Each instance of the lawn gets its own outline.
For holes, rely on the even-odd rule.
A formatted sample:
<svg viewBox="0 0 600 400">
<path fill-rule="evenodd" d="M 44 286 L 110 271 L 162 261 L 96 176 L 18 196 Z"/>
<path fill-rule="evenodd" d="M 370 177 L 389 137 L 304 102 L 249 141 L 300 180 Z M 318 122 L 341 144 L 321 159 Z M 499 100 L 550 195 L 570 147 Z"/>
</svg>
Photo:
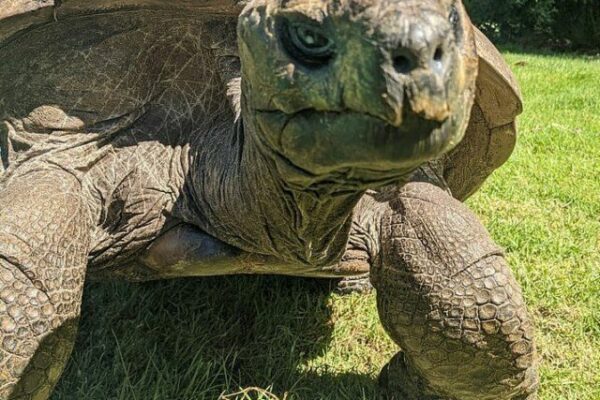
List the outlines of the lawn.
<svg viewBox="0 0 600 400">
<path fill-rule="evenodd" d="M 331 294 L 327 282 L 274 277 L 233 277 L 225 278 L 192 279 L 142 284 L 114 283 L 90 284 L 86 287 L 81 328 L 74 354 L 52 399 L 163 399 L 377 399 L 376 374 L 397 349 L 384 333 L 378 321 L 374 295 L 344 297 Z M 541 400 L 600 400 L 600 58 L 507 53 L 507 57 L 521 83 L 526 104 L 525 113 L 520 119 L 520 139 L 514 155 L 468 203 L 507 251 L 536 323 L 542 375 Z"/>
</svg>

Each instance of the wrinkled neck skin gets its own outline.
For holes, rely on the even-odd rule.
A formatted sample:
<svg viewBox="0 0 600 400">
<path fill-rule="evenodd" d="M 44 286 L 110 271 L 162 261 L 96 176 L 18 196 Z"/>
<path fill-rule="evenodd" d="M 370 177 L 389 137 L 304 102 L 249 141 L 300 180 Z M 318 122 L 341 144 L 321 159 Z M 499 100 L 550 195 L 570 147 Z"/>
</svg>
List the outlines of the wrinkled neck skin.
<svg viewBox="0 0 600 400">
<path fill-rule="evenodd" d="M 348 176 L 310 176 L 267 148 L 261 143 L 259 130 L 252 114 L 242 99 L 242 114 L 245 118 L 240 118 L 231 126 L 200 140 L 192 149 L 190 171 L 190 195 L 192 202 L 188 215 L 201 229 L 222 241 L 248 252 L 269 255 L 288 263 L 316 266 L 328 266 L 338 261 L 345 249 L 350 229 L 353 209 L 367 188 L 357 180 L 348 185 Z M 382 183 L 389 183 L 392 179 L 388 178 Z"/>
</svg>

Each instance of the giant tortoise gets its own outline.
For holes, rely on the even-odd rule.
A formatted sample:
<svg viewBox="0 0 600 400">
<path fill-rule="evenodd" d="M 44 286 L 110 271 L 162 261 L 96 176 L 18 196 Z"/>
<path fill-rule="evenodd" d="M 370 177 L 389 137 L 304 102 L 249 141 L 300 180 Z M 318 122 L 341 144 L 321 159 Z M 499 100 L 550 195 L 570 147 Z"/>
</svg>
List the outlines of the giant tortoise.
<svg viewBox="0 0 600 400">
<path fill-rule="evenodd" d="M 379 379 L 384 393 L 394 399 L 535 399 L 538 379 L 532 328 L 520 289 L 498 247 L 475 216 L 461 203 L 511 154 L 515 139 L 515 119 L 522 107 L 515 79 L 493 45 L 471 23 L 460 0 L 251 0 L 246 3 L 222 0 L 0 0 L 0 363 L 0 399 L 47 399 L 59 378 L 75 339 L 84 279 L 119 277 L 135 281 L 175 277 L 232 274 L 275 274 L 322 278 L 359 278 L 368 273 L 376 291 L 380 321 L 401 350 L 384 368 Z"/>
</svg>

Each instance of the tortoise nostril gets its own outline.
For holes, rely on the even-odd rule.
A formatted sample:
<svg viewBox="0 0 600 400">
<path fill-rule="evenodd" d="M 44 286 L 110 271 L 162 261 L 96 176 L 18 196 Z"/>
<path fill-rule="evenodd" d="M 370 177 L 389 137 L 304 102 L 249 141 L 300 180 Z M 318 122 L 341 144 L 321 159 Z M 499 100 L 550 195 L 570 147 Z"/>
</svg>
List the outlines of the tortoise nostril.
<svg viewBox="0 0 600 400">
<path fill-rule="evenodd" d="M 409 49 L 403 48 L 398 51 L 398 54 L 393 57 L 393 63 L 395 71 L 401 74 L 410 74 L 414 70 L 420 66 L 430 69 L 436 73 L 442 72 L 444 65 L 444 61 L 446 54 L 445 49 L 443 45 L 438 45 L 432 55 L 424 50 L 421 54 L 416 54 Z"/>
<path fill-rule="evenodd" d="M 446 61 L 445 63 L 446 54 L 443 45 L 439 45 L 436 49 L 433 55 L 432 61 L 430 65 L 432 72 L 439 75 L 444 74 Z"/>
<path fill-rule="evenodd" d="M 393 58 L 394 65 L 394 69 L 395 68 L 397 72 L 405 74 L 410 72 L 413 68 L 413 62 L 408 56 L 404 55 L 399 55 Z"/>
<path fill-rule="evenodd" d="M 441 47 L 437 47 L 433 57 L 433 60 L 437 62 L 441 62 L 443 58 L 444 54 L 444 52 L 442 48 Z"/>
</svg>

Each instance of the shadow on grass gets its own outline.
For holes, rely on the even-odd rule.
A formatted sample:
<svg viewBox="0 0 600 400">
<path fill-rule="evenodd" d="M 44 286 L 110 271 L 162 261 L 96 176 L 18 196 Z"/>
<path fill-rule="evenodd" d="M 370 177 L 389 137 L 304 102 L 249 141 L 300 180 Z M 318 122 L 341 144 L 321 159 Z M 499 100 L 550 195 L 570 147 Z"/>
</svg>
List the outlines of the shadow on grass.
<svg viewBox="0 0 600 400">
<path fill-rule="evenodd" d="M 332 284 L 328 281 L 278 277 L 220 277 L 154 282 L 141 284 L 119 283 L 93 283 L 86 286 L 79 334 L 73 355 L 52 399 L 217 399 L 220 394 L 236 392 L 240 387 L 256 386 L 268 389 L 283 399 L 354 399 L 378 397 L 375 380 L 371 376 L 356 374 L 338 374 L 327 371 L 301 371 L 302 364 L 324 354 L 332 338 L 333 327 L 329 302 Z"/>
</svg>

